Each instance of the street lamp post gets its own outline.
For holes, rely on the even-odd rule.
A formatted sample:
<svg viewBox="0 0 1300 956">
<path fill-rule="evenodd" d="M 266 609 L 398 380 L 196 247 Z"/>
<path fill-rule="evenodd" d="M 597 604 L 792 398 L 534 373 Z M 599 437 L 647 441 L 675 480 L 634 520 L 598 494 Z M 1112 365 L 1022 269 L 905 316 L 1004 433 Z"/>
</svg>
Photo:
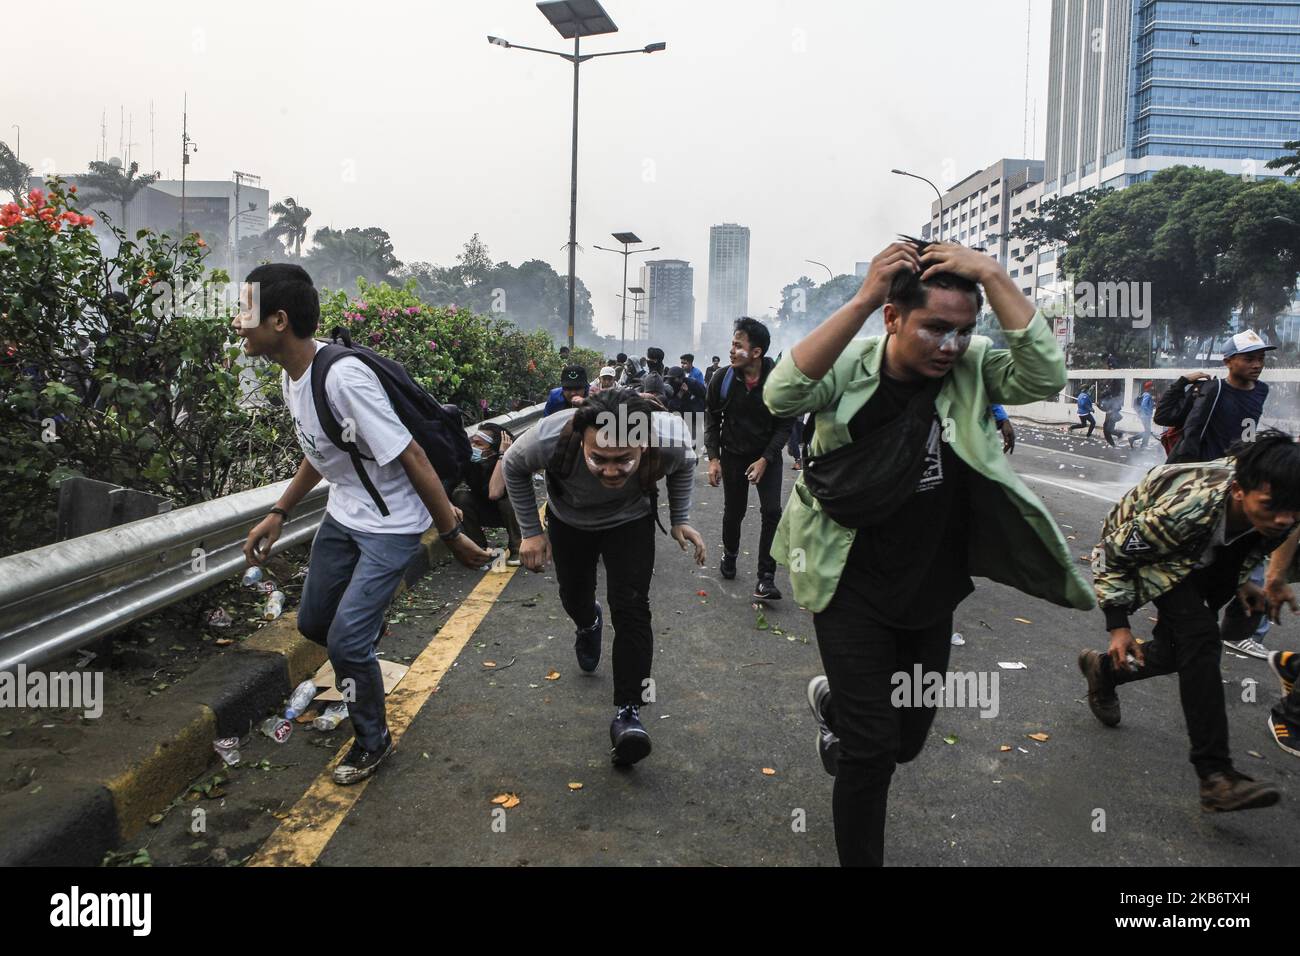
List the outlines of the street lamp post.
<svg viewBox="0 0 1300 956">
<path fill-rule="evenodd" d="M 939 234 L 938 241 L 942 242 L 943 228 L 943 205 L 942 194 L 936 185 L 926 178 L 913 173 L 895 168 L 891 169 L 891 173 L 918 179 L 928 184 L 935 191 L 939 201 Z"/>
<path fill-rule="evenodd" d="M 645 314 L 640 308 L 641 297 L 646 294 L 646 289 L 639 287 L 631 287 L 625 290 L 633 295 L 633 305 L 634 323 L 636 326 L 638 334 L 640 333 L 640 321 L 638 316 Z M 624 337 L 623 345 L 621 350 L 626 353 L 626 341 Z M 619 297 L 624 300 L 624 310 L 626 305 L 626 294 Z M 648 341 L 648 329 L 646 341 Z"/>
<path fill-rule="evenodd" d="M 576 303 L 576 242 L 579 70 L 583 62 L 598 57 L 637 53 L 651 53 L 666 50 L 666 42 L 653 43 L 637 50 L 624 50 L 582 55 L 580 51 L 580 37 L 617 33 L 617 27 L 597 0 L 547 0 L 536 5 L 563 38 L 573 39 L 574 46 L 572 54 L 514 44 L 499 37 L 489 36 L 488 41 L 493 45 L 558 56 L 573 64 L 573 78 L 570 217 L 568 271 L 569 308 L 568 313 L 568 345 L 573 349 Z"/>
<path fill-rule="evenodd" d="M 805 262 L 819 266 L 827 270 L 829 278 L 834 280 L 834 274 L 830 267 L 823 263 L 810 259 L 806 259 Z"/>
<path fill-rule="evenodd" d="M 611 234 L 625 247 L 622 251 L 594 245 L 594 248 L 603 251 L 608 251 L 624 256 L 623 281 L 623 287 L 626 293 L 627 283 L 628 257 L 632 254 L 648 253 L 659 250 L 658 246 L 647 249 L 637 250 L 629 252 L 628 247 L 632 244 L 638 244 L 642 242 L 634 233 L 628 232 Z M 620 296 L 623 300 L 621 323 L 622 351 L 626 352 L 626 296 Z"/>
</svg>

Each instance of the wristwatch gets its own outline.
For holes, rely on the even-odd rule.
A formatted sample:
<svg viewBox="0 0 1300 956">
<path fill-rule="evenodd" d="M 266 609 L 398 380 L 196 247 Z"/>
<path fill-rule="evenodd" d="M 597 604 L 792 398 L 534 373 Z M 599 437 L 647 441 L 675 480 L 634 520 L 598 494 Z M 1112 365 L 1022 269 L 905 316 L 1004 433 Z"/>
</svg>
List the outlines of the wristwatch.
<svg viewBox="0 0 1300 956">
<path fill-rule="evenodd" d="M 449 531 L 445 533 L 441 532 L 438 533 L 441 540 L 445 542 L 450 542 L 462 534 L 464 530 L 462 521 L 457 521 L 456 525 Z"/>
<path fill-rule="evenodd" d="M 268 515 L 275 514 L 281 516 L 283 520 L 287 521 L 291 518 L 289 512 L 282 508 L 274 507 L 269 510 Z"/>
</svg>

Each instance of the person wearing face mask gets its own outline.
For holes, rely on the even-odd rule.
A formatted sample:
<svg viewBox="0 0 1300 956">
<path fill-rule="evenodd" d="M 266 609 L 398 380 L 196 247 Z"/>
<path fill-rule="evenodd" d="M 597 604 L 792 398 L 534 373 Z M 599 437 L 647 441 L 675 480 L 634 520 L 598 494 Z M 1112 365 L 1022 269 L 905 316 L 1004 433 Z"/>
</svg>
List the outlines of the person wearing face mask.
<svg viewBox="0 0 1300 956">
<path fill-rule="evenodd" d="M 954 609 L 973 591 L 972 575 L 986 577 L 1065 607 L 1093 608 L 1093 595 L 1049 512 L 1010 467 L 989 409 L 992 404 L 1018 405 L 1052 398 L 1067 384 L 1066 367 L 1050 326 L 995 259 L 965 246 L 904 239 L 877 254 L 858 293 L 792 349 L 768 376 L 764 399 L 773 416 L 808 415 L 809 449 L 771 547 L 775 559 L 788 567 L 795 600 L 811 611 L 825 674 L 811 680 L 806 694 L 817 723 L 817 749 L 825 770 L 835 776 L 832 806 L 837 851 L 842 865 L 882 866 L 888 793 L 895 767 L 919 757 L 935 715 L 934 705 L 895 701 L 895 674 L 947 672 Z M 984 288 L 1010 348 L 996 350 L 988 338 L 974 335 Z M 867 319 L 882 306 L 886 336 L 857 337 Z"/>
<path fill-rule="evenodd" d="M 513 436 L 499 425 L 485 421 L 471 438 L 471 462 L 460 485 L 453 491 L 451 499 L 467 536 L 482 548 L 488 547 L 484 528 L 505 528 L 508 538 L 507 566 L 520 566 L 521 532 L 509 497 L 506 492 L 503 464 L 504 456 L 512 444 Z"/>
<path fill-rule="evenodd" d="M 540 573 L 553 556 L 561 602 L 576 627 L 575 653 L 581 670 L 592 673 L 600 661 L 604 615 L 596 596 L 598 562 L 604 562 L 614 638 L 611 649 L 615 714 L 610 726 L 611 756 L 615 766 L 630 766 L 650 754 L 650 738 L 638 715 L 640 706 L 655 701 L 651 669 L 654 651 L 649 592 L 654 569 L 659 480 L 666 479 L 672 538 L 685 550 L 691 544 L 695 563 L 702 566 L 707 552 L 702 538 L 689 524 L 696 454 L 682 420 L 629 389 L 613 389 L 594 395 L 577 408 L 556 413 L 525 433 L 505 457 L 505 482 L 523 533 L 521 560 L 525 568 Z M 546 528 L 540 521 L 532 475 L 544 469 L 548 492 Z"/>
</svg>

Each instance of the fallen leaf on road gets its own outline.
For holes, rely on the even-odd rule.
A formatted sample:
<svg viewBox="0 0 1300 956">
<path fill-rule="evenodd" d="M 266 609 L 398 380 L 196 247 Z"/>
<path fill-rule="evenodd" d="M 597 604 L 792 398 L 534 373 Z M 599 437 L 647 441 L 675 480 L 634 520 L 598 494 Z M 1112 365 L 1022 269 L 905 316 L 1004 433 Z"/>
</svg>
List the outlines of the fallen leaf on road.
<svg viewBox="0 0 1300 956">
<path fill-rule="evenodd" d="M 999 749 L 1001 753 L 1002 752 L 1010 752 L 1013 748 L 1009 745 L 1001 745 Z"/>
<path fill-rule="evenodd" d="M 569 782 L 568 787 L 571 791 L 575 791 L 583 789 L 583 784 L 580 782 Z"/>
<path fill-rule="evenodd" d="M 518 796 L 512 793 L 504 793 L 493 798 L 491 802 L 506 809 L 510 809 L 516 806 L 521 802 Z"/>
<path fill-rule="evenodd" d="M 486 668 L 495 668 L 497 665 L 495 661 L 484 661 L 482 666 Z"/>
<path fill-rule="evenodd" d="M 1026 735 L 1029 739 L 1033 739 L 1040 742 L 1044 742 L 1049 739 L 1049 735 L 1045 733 L 1040 732 L 1036 733 Z"/>
<path fill-rule="evenodd" d="M 763 630 L 769 629 L 769 624 L 763 612 L 759 609 L 757 616 L 756 625 L 756 629 Z"/>
<path fill-rule="evenodd" d="M 766 767 L 761 770 L 763 775 L 772 776 L 776 774 L 775 769 Z"/>
<path fill-rule="evenodd" d="M 958 737 L 953 734 L 949 734 L 943 738 L 945 743 L 951 745 L 957 743 Z"/>
<path fill-rule="evenodd" d="M 551 670 L 544 678 L 549 681 L 554 681 L 560 679 L 561 676 L 559 672 L 555 670 Z"/>
<path fill-rule="evenodd" d="M 156 826 L 162 823 L 164 819 L 164 814 L 156 813 L 148 818 L 148 823 L 152 825 Z"/>
<path fill-rule="evenodd" d="M 228 638 L 220 638 L 215 641 L 216 646 L 227 646 L 236 642 L 232 639 Z"/>
</svg>

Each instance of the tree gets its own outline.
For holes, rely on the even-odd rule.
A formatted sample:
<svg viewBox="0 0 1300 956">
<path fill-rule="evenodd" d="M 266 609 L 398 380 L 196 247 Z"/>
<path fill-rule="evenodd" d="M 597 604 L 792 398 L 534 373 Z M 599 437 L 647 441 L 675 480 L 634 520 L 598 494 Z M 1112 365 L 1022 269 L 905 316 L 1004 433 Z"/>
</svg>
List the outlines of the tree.
<svg viewBox="0 0 1300 956">
<path fill-rule="evenodd" d="M 1282 147 L 1291 154 L 1278 157 L 1266 163 L 1266 169 L 1283 169 L 1283 175 L 1294 176 L 1300 173 L 1300 140 L 1292 140 L 1284 143 Z"/>
<path fill-rule="evenodd" d="M 29 190 L 29 185 L 32 169 L 30 165 L 20 162 L 17 157 L 6 143 L 0 141 L 0 188 L 10 192 L 15 202 L 22 202 Z"/>
<path fill-rule="evenodd" d="M 258 265 L 282 260 L 285 255 L 285 248 L 277 238 L 268 231 L 258 234 L 241 236 L 239 241 L 238 260 L 243 269 L 250 270 Z"/>
<path fill-rule="evenodd" d="M 1023 241 L 1026 253 L 1033 253 L 1043 246 L 1054 247 L 1071 245 L 1076 237 L 1081 223 L 1109 189 L 1090 188 L 1073 194 L 1043 201 L 1039 207 L 1037 216 L 1027 216 L 1018 221 L 1011 230 L 1003 234 L 1003 238 Z"/>
<path fill-rule="evenodd" d="M 313 213 L 310 209 L 297 203 L 293 197 L 287 197 L 282 201 L 274 204 L 269 211 L 278 218 L 268 231 L 268 235 L 284 241 L 287 249 L 296 258 L 301 258 L 302 246 L 307 236 L 306 224 Z"/>
<path fill-rule="evenodd" d="M 352 228 L 342 231 L 325 226 L 313 235 L 313 248 L 307 259 L 310 270 L 327 278 L 333 277 L 335 290 L 351 286 L 359 277 L 375 284 L 391 280 L 402 264 L 395 257 L 391 239 L 386 231 L 378 227 Z"/>
<path fill-rule="evenodd" d="M 492 270 L 493 264 L 486 246 L 479 238 L 479 234 L 475 233 L 465 244 L 462 253 L 457 256 L 461 276 L 465 284 L 471 286 L 482 282 Z"/>
<path fill-rule="evenodd" d="M 127 206 L 141 190 L 154 183 L 158 178 L 156 174 L 138 175 L 139 164 L 133 161 L 125 171 L 118 159 L 106 162 L 93 160 L 89 164 L 89 172 L 79 178 L 82 185 L 82 200 L 87 203 L 105 200 L 118 203 L 121 211 L 119 226 L 125 226 Z"/>
<path fill-rule="evenodd" d="M 1236 288 L 1244 324 L 1264 333 L 1271 343 L 1278 344 L 1276 319 L 1295 298 L 1297 275 L 1300 271 L 1300 189 L 1277 181 L 1267 181 L 1243 190 L 1227 204 L 1226 213 L 1231 221 L 1231 245 L 1220 263 L 1221 269 Z"/>
</svg>

